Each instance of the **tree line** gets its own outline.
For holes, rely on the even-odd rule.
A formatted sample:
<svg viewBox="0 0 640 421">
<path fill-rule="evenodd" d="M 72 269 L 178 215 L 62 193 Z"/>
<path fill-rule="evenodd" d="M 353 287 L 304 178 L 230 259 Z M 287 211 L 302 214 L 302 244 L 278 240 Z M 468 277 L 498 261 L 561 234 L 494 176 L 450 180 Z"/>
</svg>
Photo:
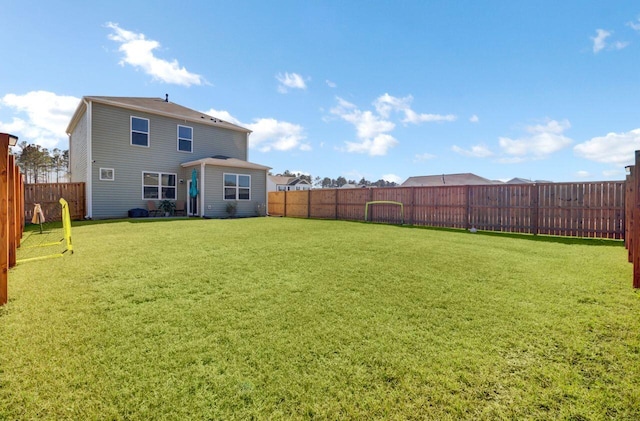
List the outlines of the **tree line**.
<svg viewBox="0 0 640 421">
<path fill-rule="evenodd" d="M 395 187 L 399 185 L 396 183 L 380 179 L 374 182 L 370 181 L 363 177 L 357 182 L 352 179 L 347 179 L 342 176 L 335 178 L 315 176 L 298 173 L 294 173 L 286 169 L 283 173 L 274 174 L 278 176 L 295 177 L 305 180 L 315 187 L 318 188 L 338 188 L 347 184 L 351 184 L 359 186 L 374 187 Z"/>
<path fill-rule="evenodd" d="M 25 183 L 38 183 L 67 182 L 69 170 L 69 151 L 56 148 L 49 150 L 38 145 L 28 143 L 24 141 L 18 144 L 19 151 L 13 151 L 16 156 L 16 161 L 26 178 Z"/>
</svg>

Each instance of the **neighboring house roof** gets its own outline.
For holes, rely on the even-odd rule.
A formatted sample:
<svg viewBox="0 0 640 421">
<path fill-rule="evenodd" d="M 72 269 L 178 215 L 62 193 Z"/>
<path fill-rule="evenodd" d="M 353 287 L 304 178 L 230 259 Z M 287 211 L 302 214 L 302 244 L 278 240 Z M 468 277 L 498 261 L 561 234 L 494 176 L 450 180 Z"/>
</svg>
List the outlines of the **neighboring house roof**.
<svg viewBox="0 0 640 421">
<path fill-rule="evenodd" d="M 520 178 L 516 177 L 506 182 L 508 184 L 524 184 L 545 183 L 553 183 L 552 181 L 544 180 L 532 180 Z"/>
<path fill-rule="evenodd" d="M 506 182 L 506 184 L 530 184 L 535 183 L 534 181 L 527 179 L 525 179 L 516 177 Z"/>
<path fill-rule="evenodd" d="M 487 179 L 471 173 L 462 173 L 458 174 L 447 174 L 423 176 L 418 176 L 410 177 L 400 185 L 405 187 L 410 186 L 435 186 L 478 185 L 482 185 L 503 184 L 500 182 Z"/>
<path fill-rule="evenodd" d="M 367 186 L 361 184 L 357 184 L 347 183 L 343 185 L 339 188 L 366 188 Z"/>
<path fill-rule="evenodd" d="M 297 177 L 283 176 L 269 176 L 269 178 L 274 184 L 279 185 L 288 185 L 305 184 L 310 185 L 307 180 L 301 179 Z"/>
<path fill-rule="evenodd" d="M 76 110 L 66 130 L 67 133 L 71 133 L 75 127 L 87 106 L 86 102 L 94 102 L 147 113 L 183 119 L 189 121 L 201 123 L 247 133 L 251 133 L 251 130 L 222 120 L 195 110 L 167 101 L 161 98 L 137 97 L 119 97 L 97 96 L 85 96 Z"/>
<path fill-rule="evenodd" d="M 291 185 L 303 184 L 310 185 L 310 184 L 307 180 L 298 178 L 296 178 L 292 180 L 288 183 Z"/>
<path fill-rule="evenodd" d="M 266 170 L 270 170 L 272 167 L 265 166 L 234 158 L 205 158 L 180 164 L 183 167 L 189 167 L 202 164 L 209 165 L 228 167 L 240 168 L 249 169 Z"/>
</svg>

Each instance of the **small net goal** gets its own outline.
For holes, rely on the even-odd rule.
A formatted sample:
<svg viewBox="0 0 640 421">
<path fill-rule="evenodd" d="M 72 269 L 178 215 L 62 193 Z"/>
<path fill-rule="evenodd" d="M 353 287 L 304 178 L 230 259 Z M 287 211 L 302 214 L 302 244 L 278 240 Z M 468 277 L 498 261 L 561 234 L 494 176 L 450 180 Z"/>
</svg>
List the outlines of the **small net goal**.
<svg viewBox="0 0 640 421">
<path fill-rule="evenodd" d="M 36 260 L 63 257 L 64 255 L 73 253 L 73 247 L 71 237 L 71 226 L 69 206 L 65 199 L 61 198 L 59 202 L 61 206 L 61 221 L 47 222 L 46 217 L 37 203 L 34 209 L 34 216 L 31 222 L 33 223 L 25 228 L 23 237 L 20 242 L 20 246 L 17 251 L 17 258 L 16 263 L 23 263 Z"/>
<path fill-rule="evenodd" d="M 402 202 L 392 201 L 369 201 L 371 202 L 366 202 L 365 207 L 365 219 L 364 217 L 365 222 L 368 222 L 370 218 L 370 206 L 381 205 L 394 205 L 399 206 L 400 214 L 400 224 L 403 225 L 404 223 L 404 206 Z M 386 217 L 385 218 L 381 218 L 382 222 L 387 222 L 391 218 Z"/>
</svg>

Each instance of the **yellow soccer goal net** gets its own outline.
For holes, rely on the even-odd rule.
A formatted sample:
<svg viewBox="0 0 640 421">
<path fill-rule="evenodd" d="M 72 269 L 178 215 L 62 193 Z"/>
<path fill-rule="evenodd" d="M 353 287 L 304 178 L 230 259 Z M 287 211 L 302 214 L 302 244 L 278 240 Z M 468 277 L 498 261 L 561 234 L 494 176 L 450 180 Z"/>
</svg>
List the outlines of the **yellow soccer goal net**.
<svg viewBox="0 0 640 421">
<path fill-rule="evenodd" d="M 37 260 L 52 258 L 62 257 L 66 254 L 73 254 L 73 247 L 71 237 L 71 224 L 69 206 L 65 199 L 61 198 L 59 201 L 61 208 L 62 222 L 46 222 L 45 215 L 37 204 L 34 210 L 34 215 L 31 226 L 26 227 L 17 255 L 17 263 L 22 263 Z"/>
</svg>

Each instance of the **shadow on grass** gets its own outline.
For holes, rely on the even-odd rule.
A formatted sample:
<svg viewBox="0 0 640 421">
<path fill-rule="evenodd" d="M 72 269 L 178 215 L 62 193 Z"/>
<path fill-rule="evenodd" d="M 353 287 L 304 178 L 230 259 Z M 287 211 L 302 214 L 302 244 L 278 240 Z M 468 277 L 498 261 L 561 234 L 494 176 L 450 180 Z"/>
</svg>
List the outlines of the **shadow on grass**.
<svg viewBox="0 0 640 421">
<path fill-rule="evenodd" d="M 472 233 L 464 229 L 458 229 L 435 227 L 430 227 L 403 225 L 402 228 L 420 229 L 424 229 L 449 232 L 468 235 L 474 235 L 518 239 L 548 243 L 554 243 L 570 245 L 574 244 L 581 245 L 619 247 L 624 247 L 624 241 L 620 240 L 592 238 L 540 235 L 491 231 L 479 231 Z"/>
<path fill-rule="evenodd" d="M 364 224 L 375 224 L 393 226 L 402 229 L 412 229 L 448 232 L 463 235 L 473 235 L 520 239 L 538 242 L 563 244 L 570 245 L 574 244 L 579 245 L 618 247 L 624 247 L 624 240 L 609 239 L 574 237 L 543 235 L 537 235 L 521 233 L 515 233 L 491 231 L 479 231 L 472 233 L 465 229 L 426 226 L 403 224 L 405 225 L 395 224 L 377 223 L 361 221 L 343 221 Z"/>
</svg>

